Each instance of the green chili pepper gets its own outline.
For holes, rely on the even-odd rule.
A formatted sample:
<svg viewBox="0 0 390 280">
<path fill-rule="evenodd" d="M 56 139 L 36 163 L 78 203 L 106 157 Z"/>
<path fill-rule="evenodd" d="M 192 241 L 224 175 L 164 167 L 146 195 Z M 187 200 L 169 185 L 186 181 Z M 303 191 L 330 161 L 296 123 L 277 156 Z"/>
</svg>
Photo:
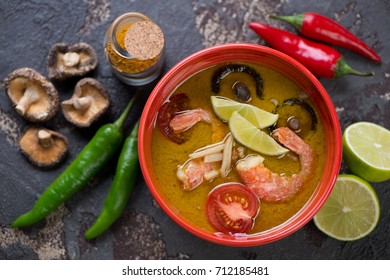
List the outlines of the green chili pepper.
<svg viewBox="0 0 390 280">
<path fill-rule="evenodd" d="M 138 157 L 138 127 L 139 123 L 137 122 L 131 133 L 126 139 L 120 154 L 113 182 L 104 203 L 103 209 L 96 221 L 88 230 L 85 234 L 85 238 L 90 239 L 96 238 L 98 236 L 110 227 L 121 215 L 125 209 L 125 208 L 136 182 L 139 168 Z"/>
<path fill-rule="evenodd" d="M 22 227 L 29 226 L 43 219 L 60 206 L 64 202 L 71 198 L 77 192 L 85 186 L 108 162 L 120 147 L 123 141 L 123 125 L 134 103 L 135 97 L 133 97 L 119 118 L 113 123 L 104 125 L 97 131 L 95 135 L 74 160 L 52 183 L 43 193 L 30 211 L 22 215 L 12 222 L 11 227 Z"/>
</svg>

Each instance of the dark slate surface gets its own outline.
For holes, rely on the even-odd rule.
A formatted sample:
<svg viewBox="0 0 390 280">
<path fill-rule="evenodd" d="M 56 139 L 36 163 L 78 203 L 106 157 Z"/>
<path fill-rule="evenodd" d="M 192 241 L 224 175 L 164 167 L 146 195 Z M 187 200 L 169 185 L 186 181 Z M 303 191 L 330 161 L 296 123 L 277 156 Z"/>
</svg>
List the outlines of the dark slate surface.
<svg viewBox="0 0 390 280">
<path fill-rule="evenodd" d="M 49 49 L 54 43 L 63 42 L 70 44 L 83 41 L 92 45 L 98 53 L 99 63 L 97 70 L 89 74 L 102 82 L 109 90 L 113 100 L 111 109 L 103 119 L 89 129 L 79 129 L 67 123 L 60 112 L 45 126 L 59 131 L 69 138 L 70 143 L 68 156 L 62 164 L 50 170 L 42 170 L 31 165 L 21 154 L 17 146 L 17 139 L 28 123 L 18 116 L 9 104 L 1 81 L 0 113 L 0 259 L 388 259 L 390 255 L 390 207 L 389 182 L 373 184 L 382 206 L 380 223 L 373 233 L 361 240 L 353 242 L 341 242 L 323 235 L 311 222 L 291 236 L 275 243 L 259 247 L 237 248 L 224 247 L 206 242 L 184 231 L 166 216 L 153 200 L 140 174 L 137 186 L 124 215 L 106 234 L 91 242 L 84 241 L 83 234 L 99 212 L 113 176 L 113 167 L 108 167 L 84 189 L 44 221 L 30 228 L 22 230 L 11 229 L 9 225 L 12 220 L 29 209 L 40 194 L 72 160 L 92 136 L 99 125 L 114 120 L 135 90 L 119 82 L 113 75 L 104 58 L 102 43 L 105 30 L 117 16 L 129 11 L 136 11 L 146 14 L 162 27 L 167 39 L 165 71 L 186 56 L 205 47 L 221 43 L 241 41 L 264 44 L 247 26 L 248 21 L 258 20 L 291 30 L 288 26 L 266 17 L 268 13 L 289 14 L 298 13 L 309 10 L 320 12 L 337 20 L 372 46 L 383 57 L 383 64 L 377 65 L 346 50 L 339 49 L 351 65 L 358 70 L 375 72 L 375 77 L 365 78 L 349 76 L 335 80 L 320 79 L 333 100 L 338 112 L 343 130 L 350 123 L 362 120 L 372 121 L 390 129 L 390 68 L 389 64 L 390 22 L 390 2 L 385 0 L 361 1 L 345 1 L 263 0 L 230 0 L 156 1 L 152 0 L 134 1 L 120 0 L 64 1 L 19 1 L 0 1 L 0 81 L 9 73 L 18 67 L 30 67 L 47 76 L 46 57 Z M 76 80 L 55 84 L 63 100 L 71 96 Z M 141 113 L 142 106 L 154 85 L 146 86 L 144 97 L 133 112 L 128 123 L 129 128 Z M 343 164 L 341 173 L 349 172 Z"/>
</svg>

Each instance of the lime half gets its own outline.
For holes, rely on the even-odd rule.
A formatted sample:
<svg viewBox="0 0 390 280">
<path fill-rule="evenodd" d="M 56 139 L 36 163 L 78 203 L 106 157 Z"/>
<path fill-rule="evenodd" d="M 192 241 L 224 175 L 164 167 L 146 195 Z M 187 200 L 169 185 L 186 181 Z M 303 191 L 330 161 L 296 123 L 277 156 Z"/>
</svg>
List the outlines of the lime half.
<svg viewBox="0 0 390 280">
<path fill-rule="evenodd" d="M 313 219 L 316 226 L 324 233 L 336 239 L 344 241 L 353 241 L 364 237 L 370 233 L 374 229 L 378 222 L 380 213 L 380 208 L 377 196 L 374 190 L 369 183 L 353 175 L 339 175 L 335 185 L 329 197 L 323 206 Z"/>
<path fill-rule="evenodd" d="M 274 156 L 283 154 L 289 151 L 280 145 L 271 137 L 266 133 L 257 128 L 250 122 L 240 114 L 236 110 L 232 115 L 229 120 L 229 127 L 235 139 L 243 145 L 253 150 L 266 155 L 270 155 Z"/>
<path fill-rule="evenodd" d="M 382 182 L 390 179 L 390 131 L 385 128 L 373 123 L 365 122 L 357 122 L 347 127 L 343 134 L 343 153 L 345 162 L 350 170 L 355 174 L 364 179 L 370 182 Z"/>
<path fill-rule="evenodd" d="M 278 119 L 278 115 L 269 112 L 261 109 L 255 106 L 234 101 L 225 97 L 217 96 L 211 96 L 211 102 L 215 113 L 221 120 L 228 121 L 234 112 L 236 111 L 242 116 L 250 122 L 256 127 L 261 129 L 273 125 Z"/>
</svg>

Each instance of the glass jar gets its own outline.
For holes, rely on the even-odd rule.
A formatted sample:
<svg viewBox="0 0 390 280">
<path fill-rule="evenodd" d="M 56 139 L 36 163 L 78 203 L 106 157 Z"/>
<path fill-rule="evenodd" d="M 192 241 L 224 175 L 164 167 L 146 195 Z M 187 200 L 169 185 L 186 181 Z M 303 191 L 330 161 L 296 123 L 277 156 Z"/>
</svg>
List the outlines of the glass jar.
<svg viewBox="0 0 390 280">
<path fill-rule="evenodd" d="M 162 70 L 164 55 L 164 51 L 165 45 L 164 36 L 160 28 L 149 18 L 143 14 L 131 12 L 121 15 L 111 24 L 106 33 L 104 41 L 104 48 L 107 60 L 111 64 L 113 71 L 120 80 L 126 84 L 138 86 L 146 84 L 151 82 L 159 76 Z M 143 53 L 148 53 L 149 49 L 153 49 L 149 53 L 153 57 L 139 57 Z M 136 55 L 129 52 L 132 44 L 140 49 L 133 51 Z M 146 37 L 151 34 L 152 38 Z"/>
</svg>

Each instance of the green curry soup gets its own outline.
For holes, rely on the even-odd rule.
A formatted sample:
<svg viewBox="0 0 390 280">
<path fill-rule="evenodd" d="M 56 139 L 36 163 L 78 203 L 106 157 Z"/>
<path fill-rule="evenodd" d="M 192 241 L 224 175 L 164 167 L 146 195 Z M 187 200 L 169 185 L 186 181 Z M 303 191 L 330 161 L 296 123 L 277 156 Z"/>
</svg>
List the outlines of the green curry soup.
<svg viewBox="0 0 390 280">
<path fill-rule="evenodd" d="M 152 143 L 152 153 L 153 165 L 158 182 L 167 197 L 181 215 L 195 224 L 210 231 L 215 231 L 208 221 L 205 210 L 206 199 L 210 191 L 215 187 L 224 182 L 242 182 L 234 165 L 226 178 L 217 177 L 210 182 L 204 180 L 201 185 L 189 191 L 184 191 L 181 182 L 177 176 L 178 165 L 183 165 L 189 158 L 189 154 L 200 148 L 222 140 L 229 131 L 229 126 L 216 118 L 209 97 L 216 94 L 211 91 L 211 81 L 213 73 L 222 65 L 217 65 L 194 75 L 181 84 L 170 96 L 184 92 L 189 98 L 190 109 L 201 108 L 213 114 L 213 122 L 219 122 L 218 126 L 203 122 L 198 122 L 190 129 L 183 133 L 186 140 L 181 144 L 174 143 L 162 134 L 158 127 L 154 128 Z M 302 129 L 299 135 L 314 151 L 313 171 L 296 194 L 286 201 L 276 202 L 260 201 L 260 211 L 255 221 L 254 227 L 247 234 L 252 234 L 264 231 L 279 225 L 295 215 L 304 205 L 312 195 L 319 180 L 324 165 L 325 145 L 324 129 L 320 119 L 314 129 L 310 129 L 311 118 L 310 114 L 299 106 L 284 106 L 278 111 L 279 117 L 278 126 L 286 126 L 288 116 L 295 116 L 299 119 Z M 251 76 L 246 73 L 235 72 L 228 75 L 221 81 L 219 96 L 224 96 L 237 101 L 232 90 L 232 86 L 236 81 L 240 81 L 248 87 L 251 94 L 250 104 L 270 112 L 275 112 L 278 104 L 282 104 L 284 100 L 291 98 L 305 100 L 306 103 L 311 104 L 309 100 L 298 86 L 280 73 L 258 65 L 245 63 L 260 74 L 263 81 L 263 95 L 261 99 L 256 96 L 255 82 Z M 272 156 L 260 155 L 265 158 L 264 165 L 275 173 L 290 176 L 299 172 L 301 167 L 299 158 L 293 152 L 289 152 L 283 156 Z M 256 153 L 245 148 L 245 154 L 252 154 Z M 234 141 L 234 147 L 241 146 L 238 142 Z M 268 128 L 262 131 L 269 132 Z"/>
</svg>

